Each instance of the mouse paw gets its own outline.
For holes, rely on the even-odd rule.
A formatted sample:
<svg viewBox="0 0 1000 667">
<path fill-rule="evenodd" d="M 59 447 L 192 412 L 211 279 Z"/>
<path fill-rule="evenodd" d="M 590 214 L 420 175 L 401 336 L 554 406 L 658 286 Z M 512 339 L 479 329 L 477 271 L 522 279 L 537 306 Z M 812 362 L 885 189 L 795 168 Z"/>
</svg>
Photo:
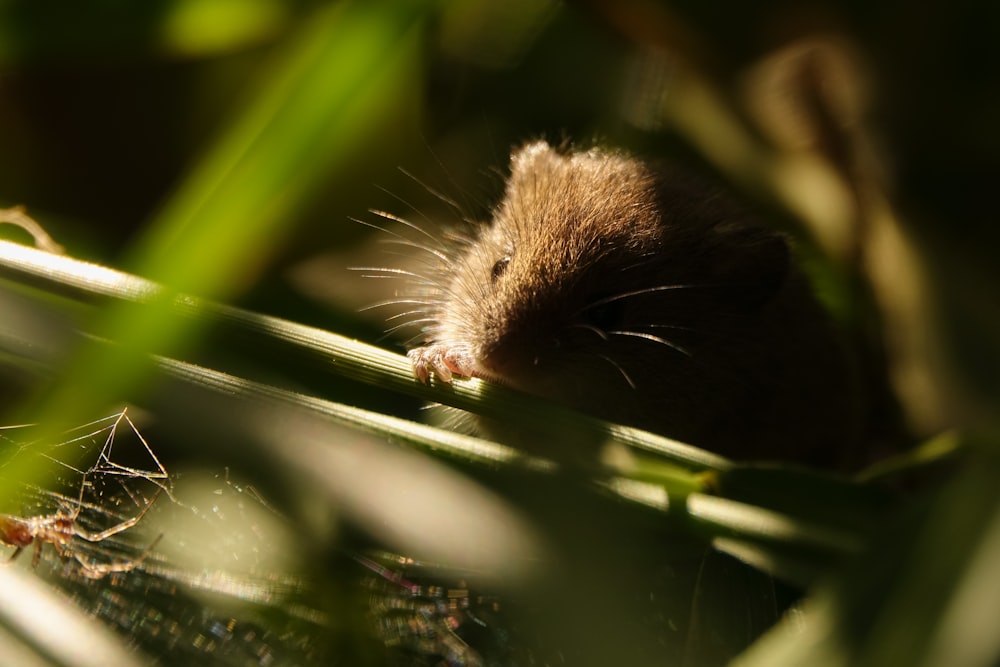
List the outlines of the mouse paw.
<svg viewBox="0 0 1000 667">
<path fill-rule="evenodd" d="M 475 367 L 473 357 L 465 347 L 457 347 L 441 344 L 435 344 L 411 350 L 407 354 L 412 364 L 414 374 L 422 383 L 427 383 L 432 372 L 443 382 L 450 383 L 454 374 L 463 376 L 472 377 Z"/>
</svg>

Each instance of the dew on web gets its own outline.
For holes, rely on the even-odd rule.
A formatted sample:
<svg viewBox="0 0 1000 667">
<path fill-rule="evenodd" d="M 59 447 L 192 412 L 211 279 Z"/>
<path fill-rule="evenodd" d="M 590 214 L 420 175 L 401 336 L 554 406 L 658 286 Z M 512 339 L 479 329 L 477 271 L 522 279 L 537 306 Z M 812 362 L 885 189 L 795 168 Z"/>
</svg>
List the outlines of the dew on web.
<svg viewBox="0 0 1000 667">
<path fill-rule="evenodd" d="M 131 540 L 131 531 L 141 523 L 162 492 L 171 493 L 169 475 L 124 410 L 116 415 L 70 430 L 63 439 L 50 443 L 19 441 L 16 436 L 28 433 L 27 427 L 7 427 L 0 433 L 3 461 L 0 467 L 0 479 L 8 502 L 0 514 L 0 544 L 12 548 L 9 560 L 17 559 L 23 551 L 29 550 L 31 568 L 37 568 L 47 549 L 57 555 L 67 570 L 75 569 L 77 574 L 92 579 L 129 572 L 141 566 L 162 537 L 154 535 L 144 546 L 136 547 Z M 48 473 L 49 481 L 43 486 L 21 482 L 5 474 L 13 462 L 23 458 L 35 459 L 29 462 Z"/>
<path fill-rule="evenodd" d="M 520 664 L 525 656 L 516 655 L 516 641 L 512 643 L 502 603 L 498 597 L 477 591 L 474 572 L 465 573 L 439 564 L 426 563 L 384 551 L 370 551 L 352 557 L 367 573 L 361 580 L 361 586 L 367 593 L 367 615 L 370 632 L 389 649 L 408 656 L 412 664 L 445 664 L 451 667 L 474 667 L 487 664 Z"/>
<path fill-rule="evenodd" d="M 120 636 L 124 644 L 163 664 L 274 665 L 324 665 L 340 654 L 344 645 L 377 643 L 393 659 L 413 659 L 412 664 L 445 664 L 451 667 L 496 664 L 493 659 L 512 655 L 504 625 L 505 614 L 496 598 L 478 593 L 476 582 L 450 568 L 420 562 L 380 551 L 334 549 L 321 561 L 307 555 L 323 538 L 307 534 L 267 501 L 264 494 L 234 473 L 164 461 L 125 411 L 73 430 L 53 443 L 31 442 L 19 427 L 0 429 L 0 484 L 17 487 L 17 504 L 4 512 L 15 521 L 35 521 L 36 542 L 24 545 L 16 565 L 59 591 L 61 597 Z M 45 463 L 51 475 L 47 485 L 26 485 L 4 474 L 11 460 L 32 456 Z M 44 533 L 43 521 L 66 520 L 57 531 Z M 19 547 L 8 540 L 0 560 Z M 35 545 L 41 543 L 39 562 L 33 563 Z M 342 593 L 331 600 L 330 590 Z"/>
<path fill-rule="evenodd" d="M 228 471 L 213 473 L 202 470 L 168 471 L 125 410 L 70 431 L 56 442 L 30 441 L 28 427 L 0 427 L 0 484 L 14 491 L 0 518 L 0 561 L 20 551 L 16 564 L 42 578 L 85 613 L 122 635 L 124 642 L 146 654 L 192 662 L 209 659 L 221 665 L 325 664 L 318 647 L 330 620 L 307 599 L 312 589 L 281 554 L 292 537 L 286 524 L 253 487 L 231 480 Z M 12 462 L 30 456 L 49 473 L 46 484 L 26 484 L 5 474 Z"/>
</svg>

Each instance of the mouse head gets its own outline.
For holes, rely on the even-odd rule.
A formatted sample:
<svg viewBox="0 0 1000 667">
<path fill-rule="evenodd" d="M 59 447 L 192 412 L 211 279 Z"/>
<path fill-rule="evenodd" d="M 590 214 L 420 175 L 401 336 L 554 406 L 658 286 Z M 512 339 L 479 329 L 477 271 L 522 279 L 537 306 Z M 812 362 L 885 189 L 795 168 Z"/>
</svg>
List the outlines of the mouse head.
<svg viewBox="0 0 1000 667">
<path fill-rule="evenodd" d="M 650 166 L 619 153 L 600 150 L 563 154 L 543 142 L 532 143 L 513 153 L 505 197 L 494 212 L 493 221 L 457 261 L 441 316 L 443 337 L 468 345 L 482 375 L 525 388 L 567 372 L 580 373 L 599 365 L 622 379 L 640 374 L 622 364 L 648 366 L 650 359 L 682 364 L 683 346 L 698 329 L 712 336 L 761 310 L 782 286 L 788 269 L 788 248 L 780 235 L 745 224 L 720 196 L 665 169 Z"/>
</svg>

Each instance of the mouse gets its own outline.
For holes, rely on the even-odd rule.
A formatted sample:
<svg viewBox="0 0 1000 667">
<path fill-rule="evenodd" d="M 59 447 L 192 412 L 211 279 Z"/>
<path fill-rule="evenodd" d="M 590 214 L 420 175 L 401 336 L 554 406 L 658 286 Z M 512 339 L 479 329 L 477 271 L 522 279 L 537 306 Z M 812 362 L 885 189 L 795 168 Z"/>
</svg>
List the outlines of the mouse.
<svg viewBox="0 0 1000 667">
<path fill-rule="evenodd" d="M 469 236 L 435 252 L 423 277 L 417 319 L 424 322 L 420 344 L 407 352 L 417 379 L 450 382 L 457 376 L 474 377 L 531 394 L 605 420 L 651 431 L 742 461 L 777 460 L 840 468 L 858 434 L 857 394 L 843 343 L 796 261 L 790 238 L 758 222 L 730 193 L 668 164 L 640 159 L 622 150 L 598 146 L 582 149 L 535 140 L 512 151 L 504 192 L 492 215 Z M 479 430 L 489 436 L 511 431 L 482 420 Z"/>
</svg>

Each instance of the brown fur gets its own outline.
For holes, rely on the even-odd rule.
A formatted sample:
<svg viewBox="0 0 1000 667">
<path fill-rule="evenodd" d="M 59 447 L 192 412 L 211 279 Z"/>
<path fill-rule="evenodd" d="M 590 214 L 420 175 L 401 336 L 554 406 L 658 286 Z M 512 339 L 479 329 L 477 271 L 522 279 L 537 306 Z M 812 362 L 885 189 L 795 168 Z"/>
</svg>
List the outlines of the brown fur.
<svg viewBox="0 0 1000 667">
<path fill-rule="evenodd" d="M 784 237 L 753 224 L 726 199 L 687 177 L 613 151 L 559 152 L 539 141 L 514 152 L 504 199 L 472 244 L 447 257 L 444 285 L 431 311 L 430 347 L 411 352 L 418 372 L 450 373 L 428 350 L 455 352 L 457 361 L 445 363 L 451 371 L 476 375 L 577 408 L 596 416 L 665 434 L 740 459 L 782 459 L 827 465 L 843 462 L 843 449 L 855 436 L 857 411 L 848 366 L 824 313 L 793 263 Z"/>
</svg>

